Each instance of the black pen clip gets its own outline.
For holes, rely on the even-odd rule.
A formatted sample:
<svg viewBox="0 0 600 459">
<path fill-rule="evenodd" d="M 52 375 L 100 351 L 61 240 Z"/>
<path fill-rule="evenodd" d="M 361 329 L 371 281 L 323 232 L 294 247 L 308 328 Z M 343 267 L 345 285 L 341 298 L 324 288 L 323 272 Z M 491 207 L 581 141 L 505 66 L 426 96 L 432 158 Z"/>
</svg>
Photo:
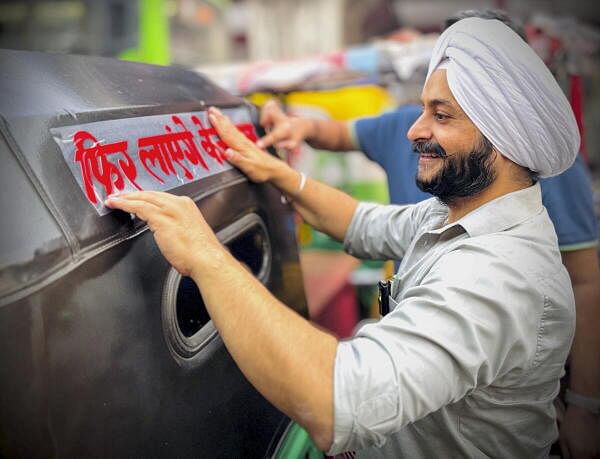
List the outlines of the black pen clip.
<svg viewBox="0 0 600 459">
<path fill-rule="evenodd" d="M 379 298 L 378 296 L 379 304 L 379 312 L 382 317 L 388 314 L 390 310 L 389 305 L 389 298 L 391 291 L 391 282 L 388 280 L 378 281 L 379 293 Z"/>
</svg>

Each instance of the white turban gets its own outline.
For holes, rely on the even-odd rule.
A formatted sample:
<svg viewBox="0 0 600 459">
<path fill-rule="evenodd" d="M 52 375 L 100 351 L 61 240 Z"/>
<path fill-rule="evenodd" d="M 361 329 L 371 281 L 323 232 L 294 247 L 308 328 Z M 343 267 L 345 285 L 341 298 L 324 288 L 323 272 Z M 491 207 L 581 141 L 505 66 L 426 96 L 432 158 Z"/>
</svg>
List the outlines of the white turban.
<svg viewBox="0 0 600 459">
<path fill-rule="evenodd" d="M 434 48 L 427 77 L 443 62 L 450 90 L 465 113 L 501 154 L 520 165 L 526 167 L 544 177 L 556 175 L 567 169 L 575 160 L 580 144 L 579 131 L 570 105 L 558 84 L 546 66 L 530 47 L 512 30 L 500 21 L 475 18 L 468 18 L 459 21 L 447 29 L 439 38 Z"/>
</svg>

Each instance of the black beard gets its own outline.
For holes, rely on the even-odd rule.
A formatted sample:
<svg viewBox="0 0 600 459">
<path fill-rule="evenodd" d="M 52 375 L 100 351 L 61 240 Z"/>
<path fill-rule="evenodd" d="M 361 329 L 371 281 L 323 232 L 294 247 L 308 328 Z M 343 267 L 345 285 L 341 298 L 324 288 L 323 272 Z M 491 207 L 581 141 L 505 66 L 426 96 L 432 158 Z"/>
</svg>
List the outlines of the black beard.
<svg viewBox="0 0 600 459">
<path fill-rule="evenodd" d="M 496 177 L 496 173 L 493 167 L 494 156 L 493 151 L 493 145 L 483 136 L 481 143 L 476 149 L 469 153 L 458 153 L 448 156 L 443 148 L 437 143 L 430 141 L 419 141 L 413 142 L 413 148 L 416 154 L 422 153 L 435 154 L 443 159 L 442 168 L 435 176 L 428 180 L 421 180 L 417 173 L 416 184 L 421 190 L 437 197 L 439 201 L 446 205 L 451 205 L 459 199 L 476 195 L 480 193 L 493 183 Z"/>
</svg>

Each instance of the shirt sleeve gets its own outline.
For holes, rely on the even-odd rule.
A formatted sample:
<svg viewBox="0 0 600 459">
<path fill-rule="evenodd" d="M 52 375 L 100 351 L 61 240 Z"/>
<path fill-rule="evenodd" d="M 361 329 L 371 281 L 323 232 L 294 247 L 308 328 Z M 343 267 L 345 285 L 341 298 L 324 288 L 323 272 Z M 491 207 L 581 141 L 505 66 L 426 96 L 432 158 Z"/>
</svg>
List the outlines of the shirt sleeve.
<svg viewBox="0 0 600 459">
<path fill-rule="evenodd" d="M 402 300 L 394 310 L 378 322 L 361 327 L 354 338 L 339 344 L 334 366 L 334 441 L 328 454 L 332 455 L 373 445 L 380 447 L 385 443 L 387 436 L 441 408 L 460 399 L 479 386 L 486 386 L 517 368 L 526 368 L 535 357 L 536 335 L 530 330 L 536 330 L 542 313 L 543 301 L 530 283 L 508 263 L 482 248 L 470 249 L 464 247 L 440 258 L 421 284 L 407 290 Z M 499 293 L 496 282 L 489 282 L 499 276 L 503 279 L 503 289 Z"/>
<path fill-rule="evenodd" d="M 581 158 L 579 156 L 572 166 L 565 172 L 555 177 L 540 180 L 543 203 L 547 209 L 556 231 L 561 251 L 578 250 L 596 246 L 598 242 L 598 223 L 594 210 L 593 196 L 590 177 Z"/>
<path fill-rule="evenodd" d="M 383 137 L 385 120 L 383 116 L 378 116 L 374 117 L 367 117 L 354 120 L 350 122 L 350 131 L 353 142 L 356 149 L 361 151 L 370 159 L 376 162 L 383 167 L 383 154 L 385 149 L 381 148 L 380 141 Z"/>
<path fill-rule="evenodd" d="M 344 249 L 350 254 L 359 258 L 374 259 L 402 259 L 405 253 L 418 230 L 425 211 L 422 203 L 415 205 L 384 205 L 369 203 L 360 203 L 354 214 L 345 236 L 344 243 Z"/>
</svg>

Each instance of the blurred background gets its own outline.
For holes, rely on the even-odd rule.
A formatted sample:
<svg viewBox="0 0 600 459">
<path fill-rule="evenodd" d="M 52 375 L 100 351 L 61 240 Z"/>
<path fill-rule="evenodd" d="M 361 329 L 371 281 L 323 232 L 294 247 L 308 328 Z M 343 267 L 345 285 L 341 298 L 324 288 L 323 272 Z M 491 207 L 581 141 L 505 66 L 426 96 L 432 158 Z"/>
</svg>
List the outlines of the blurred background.
<svg viewBox="0 0 600 459">
<path fill-rule="evenodd" d="M 0 0 L 0 47 L 77 54 L 109 56 L 162 65 L 182 65 L 205 73 L 232 93 L 249 97 L 259 105 L 263 100 L 262 94 L 272 94 L 293 105 L 303 105 L 320 111 L 327 100 L 298 101 L 295 92 L 319 91 L 375 85 L 384 91 L 371 91 L 368 106 L 356 111 L 354 94 L 347 97 L 352 107 L 347 110 L 335 102 L 338 112 L 332 114 L 326 106 L 323 115 L 351 117 L 372 114 L 417 99 L 430 52 L 444 18 L 461 9 L 502 8 L 524 25 L 532 45 L 552 70 L 569 96 L 578 98 L 574 103 L 580 114 L 585 137 L 583 148 L 586 160 L 594 173 L 600 168 L 600 130 L 591 127 L 600 125 L 600 2 L 585 0 L 363 0 L 13 0 Z"/>
<path fill-rule="evenodd" d="M 105 56 L 154 64 L 183 66 L 205 74 L 230 92 L 246 97 L 259 106 L 272 97 L 278 98 L 289 113 L 342 120 L 379 114 L 418 99 L 432 48 L 445 17 L 464 9 L 503 9 L 524 26 L 531 45 L 552 70 L 571 102 L 582 132 L 582 154 L 593 176 L 597 209 L 600 213 L 600 2 L 584 0 L 188 0 L 40 0 L 19 1 L 0 0 L 0 48 L 6 48 Z M 326 310 L 323 305 L 337 301 L 340 308 L 345 307 L 344 299 L 359 298 L 361 316 L 373 315 L 374 293 L 371 286 L 392 268 L 343 258 L 336 243 L 300 224 L 298 237 L 302 247 L 331 251 L 336 259 L 328 266 L 320 257 L 312 265 L 307 283 L 313 311 L 316 315 Z M 287 159 L 296 167 L 361 199 L 383 202 L 388 200 L 385 173 L 358 152 L 342 155 L 312 149 L 306 145 L 288 154 Z M 340 285 L 318 285 L 324 274 L 333 269 L 347 273 Z M 339 334 L 348 335 L 356 318 L 350 318 L 347 325 L 337 325 Z"/>
</svg>

